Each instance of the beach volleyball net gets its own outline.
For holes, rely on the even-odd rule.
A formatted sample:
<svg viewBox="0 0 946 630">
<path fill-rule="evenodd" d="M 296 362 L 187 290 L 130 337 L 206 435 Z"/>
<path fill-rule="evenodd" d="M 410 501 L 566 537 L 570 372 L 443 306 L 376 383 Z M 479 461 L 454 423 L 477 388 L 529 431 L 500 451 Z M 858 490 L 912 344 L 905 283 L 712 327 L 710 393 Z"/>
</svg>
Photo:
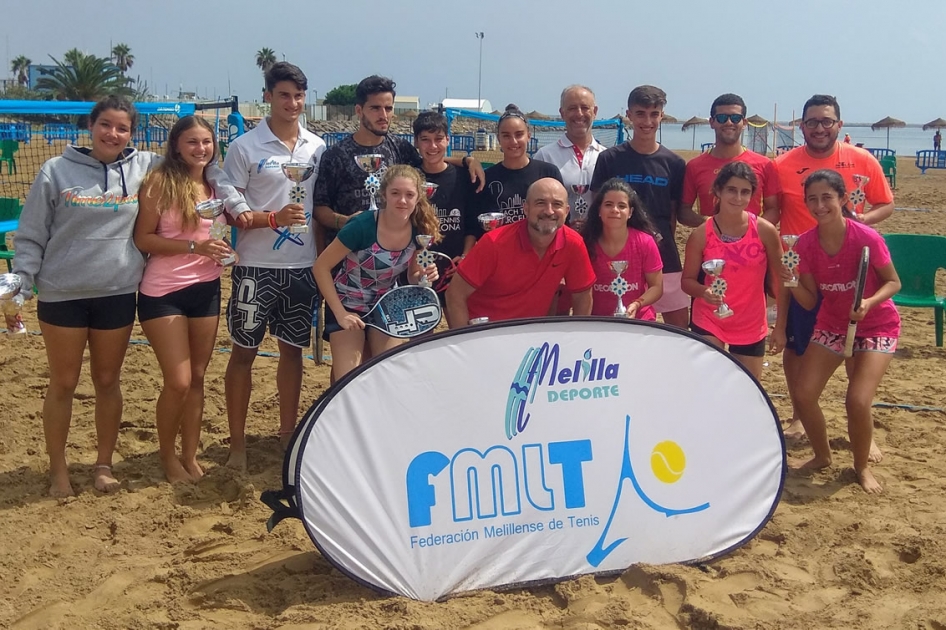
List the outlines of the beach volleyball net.
<svg viewBox="0 0 946 630">
<path fill-rule="evenodd" d="M 496 133 L 500 113 L 486 113 L 470 110 L 448 108 L 444 112 L 450 126 L 451 152 L 493 151 L 498 152 L 499 148 Z M 528 151 L 531 156 L 541 147 L 558 141 L 566 130 L 564 121 L 536 117 L 536 112 L 525 114 L 530 129 L 531 141 Z M 626 139 L 623 120 L 619 117 L 594 121 L 593 128 L 594 137 L 606 147 L 616 146 Z"/>
<path fill-rule="evenodd" d="M 91 143 L 88 127 L 88 116 L 95 104 L 91 102 L 12 100 L 0 100 L 0 198 L 18 198 L 22 203 L 42 166 L 48 159 L 61 155 L 67 144 L 89 147 Z M 140 102 L 135 104 L 139 114 L 136 127 L 132 133 L 131 143 L 140 150 L 148 150 L 163 154 L 170 129 L 180 117 L 195 114 L 205 116 L 218 131 L 218 137 L 226 137 L 226 110 L 231 106 L 229 101 L 215 103 Z"/>
</svg>

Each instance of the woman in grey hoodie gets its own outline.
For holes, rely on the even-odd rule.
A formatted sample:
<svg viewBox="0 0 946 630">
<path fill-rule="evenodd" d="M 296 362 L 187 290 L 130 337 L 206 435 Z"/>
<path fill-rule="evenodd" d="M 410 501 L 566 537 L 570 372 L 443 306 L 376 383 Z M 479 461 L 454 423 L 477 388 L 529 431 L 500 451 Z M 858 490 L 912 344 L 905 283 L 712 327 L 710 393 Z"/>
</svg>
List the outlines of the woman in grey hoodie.
<svg viewBox="0 0 946 630">
<path fill-rule="evenodd" d="M 43 408 L 44 431 L 50 464 L 50 496 L 61 497 L 73 495 L 64 452 L 71 420 L 73 395 L 78 382 L 85 348 L 89 345 L 91 376 L 96 396 L 95 419 L 99 455 L 92 471 L 93 486 L 99 491 L 112 492 L 121 486 L 110 471 L 123 407 L 120 374 L 135 317 L 136 293 L 146 262 L 132 240 L 137 211 L 139 186 L 159 156 L 128 147 L 138 116 L 131 101 L 111 95 L 96 104 L 89 117 L 91 148 L 68 146 L 62 155 L 44 163 L 27 196 L 17 232 L 14 272 L 20 275 L 25 286 L 38 288 L 37 313 L 47 352 L 50 380 Z M 214 167 L 206 173 L 234 216 L 249 209 L 238 192 L 227 183 L 221 169 Z"/>
</svg>

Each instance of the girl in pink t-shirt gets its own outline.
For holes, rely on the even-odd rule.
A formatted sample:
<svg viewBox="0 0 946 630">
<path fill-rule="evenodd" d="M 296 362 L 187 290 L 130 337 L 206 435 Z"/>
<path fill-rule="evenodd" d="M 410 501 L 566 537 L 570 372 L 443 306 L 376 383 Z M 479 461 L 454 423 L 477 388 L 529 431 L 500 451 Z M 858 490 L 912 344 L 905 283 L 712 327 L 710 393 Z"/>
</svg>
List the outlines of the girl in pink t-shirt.
<svg viewBox="0 0 946 630">
<path fill-rule="evenodd" d="M 727 163 L 719 172 L 712 187 L 716 209 L 715 214 L 702 227 L 694 230 L 687 241 L 681 286 L 684 292 L 693 297 L 691 330 L 721 348 L 727 345 L 730 353 L 758 379 L 761 375 L 768 331 L 765 290 L 766 271 L 771 270 L 770 278 L 777 278 L 780 271 L 781 246 L 777 230 L 771 223 L 746 210 L 758 187 L 758 180 L 750 165 L 740 161 Z M 726 282 L 725 298 L 713 294 L 710 286 L 717 279 L 701 273 L 703 263 L 714 258 L 725 262 L 720 277 Z M 726 317 L 717 316 L 717 308 L 725 301 L 732 314 Z"/>
<path fill-rule="evenodd" d="M 214 348 L 220 309 L 220 286 L 221 264 L 232 252 L 226 241 L 210 237 L 211 220 L 199 217 L 195 204 L 213 197 L 213 191 L 205 176 L 205 168 L 217 162 L 216 145 L 212 126 L 201 118 L 187 116 L 181 118 L 170 130 L 166 157 L 148 176 L 142 186 L 134 235 L 135 244 L 143 252 L 150 255 L 138 295 L 138 317 L 144 332 L 154 350 L 164 378 L 163 387 L 157 401 L 156 412 L 160 459 L 168 482 L 195 481 L 204 474 L 196 459 L 203 410 L 204 376 Z M 181 457 L 176 453 L 176 438 L 181 433 Z"/>
<path fill-rule="evenodd" d="M 883 489 L 869 470 L 869 455 L 872 438 L 871 406 L 875 392 L 896 350 L 901 321 L 891 298 L 900 290 L 900 281 L 882 237 L 868 227 L 864 226 L 845 208 L 849 200 L 842 177 L 835 171 L 825 169 L 814 172 L 805 182 L 805 202 L 818 225 L 801 236 L 795 249 L 799 255 L 799 286 L 790 290 L 801 307 L 811 310 L 815 305 L 820 292 L 822 299 L 810 345 L 803 356 L 794 401 L 815 455 L 810 461 L 793 463 L 793 467 L 811 469 L 825 468 L 831 464 L 831 452 L 819 398 L 830 377 L 844 360 L 843 353 L 849 319 L 858 322 L 853 358 L 848 366 L 849 383 L 846 398 L 849 434 L 857 479 L 865 491 L 878 494 Z M 866 245 L 870 252 L 870 264 L 860 307 L 853 311 L 854 289 L 861 252 Z M 782 269 L 782 277 L 787 280 L 791 275 L 788 269 Z"/>
<path fill-rule="evenodd" d="M 628 291 L 621 297 L 629 318 L 653 321 L 657 318 L 652 305 L 663 295 L 661 256 L 653 236 L 656 232 L 638 196 L 629 184 L 618 178 L 612 178 L 603 184 L 591 204 L 582 233 L 596 276 L 593 292 L 592 315 L 613 316 L 617 305 L 617 297 L 609 288 L 616 274 L 610 265 L 611 261 L 625 261 L 628 267 L 622 274 L 628 285 Z"/>
</svg>

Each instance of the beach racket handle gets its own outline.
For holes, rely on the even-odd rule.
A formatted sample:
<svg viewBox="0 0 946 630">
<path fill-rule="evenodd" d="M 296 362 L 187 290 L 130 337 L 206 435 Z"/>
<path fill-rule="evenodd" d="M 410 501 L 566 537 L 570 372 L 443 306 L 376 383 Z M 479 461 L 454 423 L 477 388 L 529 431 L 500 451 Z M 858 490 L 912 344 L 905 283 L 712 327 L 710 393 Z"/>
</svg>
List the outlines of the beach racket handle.
<svg viewBox="0 0 946 630">
<path fill-rule="evenodd" d="M 858 274 L 855 284 L 855 296 L 853 304 L 853 310 L 857 310 L 860 308 L 866 281 L 866 277 L 869 266 L 869 260 L 870 256 L 869 247 L 863 247 L 859 265 Z M 857 321 L 850 320 L 846 337 L 843 355 L 846 359 L 852 357 L 857 327 Z"/>
</svg>

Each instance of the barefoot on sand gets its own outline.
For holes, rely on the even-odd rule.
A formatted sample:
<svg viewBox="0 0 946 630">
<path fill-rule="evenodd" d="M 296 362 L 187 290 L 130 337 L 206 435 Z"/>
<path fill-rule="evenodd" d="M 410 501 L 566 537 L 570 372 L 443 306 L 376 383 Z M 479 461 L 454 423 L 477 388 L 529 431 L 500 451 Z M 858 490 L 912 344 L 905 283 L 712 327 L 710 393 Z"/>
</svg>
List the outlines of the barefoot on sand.
<svg viewBox="0 0 946 630">
<path fill-rule="evenodd" d="M 100 492 L 109 493 L 113 493 L 120 489 L 120 483 L 112 474 L 112 469 L 110 465 L 98 464 L 93 467 L 92 475 L 94 488 Z"/>
<path fill-rule="evenodd" d="M 204 476 L 204 472 L 202 468 L 199 464 L 196 459 L 189 461 L 181 460 L 183 467 L 191 478 L 196 481 Z"/>
<path fill-rule="evenodd" d="M 866 492 L 870 494 L 880 494 L 883 490 L 881 485 L 875 478 L 869 468 L 865 468 L 863 471 L 855 472 L 859 483 L 864 490 Z"/>
<path fill-rule="evenodd" d="M 869 452 L 868 461 L 872 463 L 878 463 L 882 461 L 883 457 L 883 453 L 879 448 L 874 440 L 872 439 Z"/>
<path fill-rule="evenodd" d="M 235 451 L 231 450 L 226 465 L 227 467 L 238 470 L 245 473 L 247 469 L 247 456 L 245 451 Z"/>
<path fill-rule="evenodd" d="M 794 419 L 784 428 L 783 432 L 786 439 L 795 441 L 804 439 L 806 437 L 806 433 L 800 419 Z"/>
<path fill-rule="evenodd" d="M 788 458 L 788 467 L 794 470 L 805 471 L 821 470 L 828 467 L 832 464 L 830 459 L 824 460 L 813 458 L 806 460 L 792 458 Z"/>
<path fill-rule="evenodd" d="M 193 482 L 195 480 L 182 464 L 180 460 L 174 457 L 170 460 L 162 463 L 166 478 L 169 483 Z"/>
<path fill-rule="evenodd" d="M 50 497 L 57 498 L 62 498 L 74 496 L 74 491 L 71 485 L 67 470 L 59 474 L 50 473 L 50 484 L 48 493 Z"/>
</svg>

